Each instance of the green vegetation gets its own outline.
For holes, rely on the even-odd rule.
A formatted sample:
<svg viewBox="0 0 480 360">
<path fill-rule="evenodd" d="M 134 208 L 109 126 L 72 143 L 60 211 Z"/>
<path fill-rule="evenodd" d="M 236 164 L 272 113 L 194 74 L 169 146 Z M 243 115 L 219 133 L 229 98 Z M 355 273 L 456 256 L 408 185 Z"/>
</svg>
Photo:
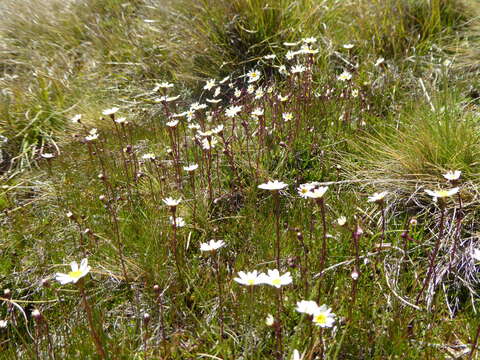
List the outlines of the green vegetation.
<svg viewBox="0 0 480 360">
<path fill-rule="evenodd" d="M 0 195 L 0 359 L 291 359 L 296 348 L 306 359 L 476 359 L 480 325 L 477 320 L 478 294 L 479 139 L 476 37 L 478 5 L 456 0 L 323 0 L 222 0 L 116 1 L 82 0 L 65 2 L 33 0 L 0 4 L 0 84 L 1 186 Z M 282 286 L 264 274 L 258 279 L 262 284 L 247 286 L 238 282 L 239 271 L 265 273 L 273 269 L 292 275 Z M 302 299 L 324 304 L 335 314 L 310 304 L 310 310 L 300 311 Z M 91 269 L 70 270 L 69 263 L 87 258 Z M 211 239 L 222 242 L 217 250 L 207 250 Z M 288 184 L 272 189 L 271 179 Z M 443 175 L 459 169 L 460 177 Z"/>
</svg>

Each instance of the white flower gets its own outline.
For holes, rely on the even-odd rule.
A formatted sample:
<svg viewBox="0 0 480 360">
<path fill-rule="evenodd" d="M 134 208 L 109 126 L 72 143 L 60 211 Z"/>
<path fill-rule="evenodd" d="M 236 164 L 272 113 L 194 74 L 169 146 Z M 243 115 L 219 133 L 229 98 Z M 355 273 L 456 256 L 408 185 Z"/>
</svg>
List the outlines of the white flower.
<svg viewBox="0 0 480 360">
<path fill-rule="evenodd" d="M 275 321 L 273 316 L 272 314 L 268 314 L 265 320 L 265 324 L 268 326 L 273 326 Z"/>
<path fill-rule="evenodd" d="M 119 124 L 123 124 L 127 123 L 127 121 L 125 117 L 120 117 L 116 119 L 115 118 L 115 122 Z"/>
<path fill-rule="evenodd" d="M 173 199 L 172 197 L 169 197 L 161 200 L 168 206 L 171 207 L 175 207 L 179 205 L 181 201 L 181 198 L 177 199 Z"/>
<path fill-rule="evenodd" d="M 0 329 L 2 328 L 6 328 L 8 325 L 8 320 L 0 320 Z"/>
<path fill-rule="evenodd" d="M 292 360 L 303 360 L 303 355 L 300 355 L 299 351 L 296 349 L 294 349 L 292 356 Z"/>
<path fill-rule="evenodd" d="M 287 60 L 292 60 L 297 54 L 297 53 L 292 51 L 288 51 L 285 56 Z"/>
<path fill-rule="evenodd" d="M 262 274 L 260 275 L 262 283 L 270 285 L 279 288 L 284 285 L 288 285 L 288 284 L 292 283 L 292 278 L 289 271 L 282 275 L 281 276 L 277 269 L 272 269 L 274 270 L 268 270 L 268 274 Z"/>
<path fill-rule="evenodd" d="M 99 135 L 98 134 L 98 130 L 96 128 L 92 128 L 89 132 L 89 135 L 85 137 L 85 140 L 88 141 L 92 141 L 97 139 Z"/>
<path fill-rule="evenodd" d="M 175 85 L 174 84 L 166 82 L 162 82 L 162 83 L 156 85 L 156 87 L 161 88 L 171 88 Z"/>
<path fill-rule="evenodd" d="M 251 94 L 255 92 L 255 88 L 254 85 L 249 85 L 247 88 L 247 93 L 250 94 Z"/>
<path fill-rule="evenodd" d="M 286 122 L 287 122 L 293 119 L 293 114 L 291 112 L 287 112 L 282 114 L 282 119 Z"/>
<path fill-rule="evenodd" d="M 238 98 L 240 97 L 242 93 L 240 89 L 236 88 L 238 89 L 235 89 L 234 94 L 235 97 Z"/>
<path fill-rule="evenodd" d="M 381 57 L 377 59 L 374 65 L 375 66 L 377 67 L 378 66 L 383 63 L 385 59 L 382 57 Z"/>
<path fill-rule="evenodd" d="M 457 170 L 455 171 L 449 171 L 445 174 L 443 174 L 443 177 L 448 180 L 450 181 L 454 181 L 459 179 L 461 175 L 461 171 Z"/>
<path fill-rule="evenodd" d="M 261 72 L 257 70 L 253 70 L 247 73 L 248 80 L 248 83 L 256 82 L 260 78 L 261 74 Z"/>
<path fill-rule="evenodd" d="M 77 283 L 78 280 L 87 275 L 91 268 L 88 265 L 88 260 L 85 258 L 81 260 L 80 267 L 78 265 L 75 261 L 71 262 L 70 267 L 71 265 L 71 270 L 68 274 L 60 273 L 56 273 L 55 277 L 57 281 L 64 285 L 68 283 Z"/>
<path fill-rule="evenodd" d="M 284 101 L 288 100 L 288 95 L 284 96 L 283 97 L 280 93 L 277 97 L 280 102 L 286 102 Z"/>
<path fill-rule="evenodd" d="M 288 184 L 275 180 L 273 182 L 271 181 L 267 181 L 269 182 L 258 185 L 258 188 L 265 190 L 268 190 L 275 191 L 283 189 L 288 186 Z"/>
<path fill-rule="evenodd" d="M 170 121 L 166 123 L 166 127 L 167 126 L 172 128 L 177 126 L 179 122 L 179 120 L 172 120 L 174 121 Z"/>
<path fill-rule="evenodd" d="M 477 261 L 480 261 L 480 249 L 475 248 L 474 250 L 473 248 L 473 253 L 471 253 L 472 258 Z"/>
<path fill-rule="evenodd" d="M 302 39 L 303 42 L 307 44 L 317 43 L 315 42 L 317 42 L 317 38 L 313 37 L 310 37 Z"/>
<path fill-rule="evenodd" d="M 119 110 L 121 110 L 117 107 L 112 107 L 114 108 L 111 108 L 103 110 L 102 114 L 106 116 L 115 114 Z"/>
<path fill-rule="evenodd" d="M 188 172 L 192 172 L 196 170 L 198 168 L 198 164 L 191 164 L 188 166 L 183 167 L 184 170 Z"/>
<path fill-rule="evenodd" d="M 262 87 L 259 87 L 255 92 L 255 99 L 259 99 L 263 97 L 265 93 Z"/>
<path fill-rule="evenodd" d="M 210 103 L 216 104 L 222 101 L 221 99 L 208 99 L 207 97 L 206 101 Z"/>
<path fill-rule="evenodd" d="M 287 69 L 285 65 L 280 65 L 282 66 L 279 66 L 278 70 L 281 75 L 288 75 L 288 73 Z"/>
<path fill-rule="evenodd" d="M 255 269 L 254 271 L 250 272 L 246 272 L 246 273 L 242 271 L 238 272 L 238 277 L 234 278 L 234 282 L 235 281 L 240 284 L 248 286 L 258 285 L 263 283 L 262 281 L 263 275 L 258 273 Z"/>
<path fill-rule="evenodd" d="M 215 148 L 215 147 L 218 143 L 218 140 L 215 138 L 210 138 L 212 139 L 206 138 L 205 138 L 201 140 L 202 148 L 205 150 L 209 150 Z"/>
<path fill-rule="evenodd" d="M 217 240 L 219 241 L 211 240 L 207 243 L 201 243 L 200 248 L 201 251 L 213 251 L 218 249 L 224 246 L 225 244 L 223 240 Z"/>
<path fill-rule="evenodd" d="M 301 184 L 297 189 L 298 194 L 303 198 L 308 198 L 307 194 L 314 188 L 314 185 L 310 183 L 304 183 L 306 184 Z"/>
<path fill-rule="evenodd" d="M 225 125 L 221 124 L 211 130 L 213 134 L 218 134 L 222 132 L 224 128 L 224 126 Z"/>
<path fill-rule="evenodd" d="M 202 88 L 205 90 L 210 90 L 214 87 L 216 82 L 215 79 L 209 79 L 208 81 L 207 79 L 206 85 Z"/>
<path fill-rule="evenodd" d="M 388 193 L 389 192 L 385 191 L 380 193 L 375 193 L 371 196 L 369 196 L 367 201 L 370 202 L 379 202 L 383 201 L 383 200 Z"/>
<path fill-rule="evenodd" d="M 347 81 L 351 79 L 352 78 L 352 74 L 349 72 L 345 70 L 342 74 L 337 77 L 338 80 L 343 81 Z"/>
<path fill-rule="evenodd" d="M 344 43 L 343 48 L 347 49 L 351 49 L 355 46 L 353 44 L 349 43 L 350 44 L 345 44 Z"/>
<path fill-rule="evenodd" d="M 319 307 L 315 301 L 306 300 L 302 300 L 298 302 L 297 303 L 296 311 L 302 313 L 309 314 L 307 315 L 312 315 L 316 313 L 319 309 Z"/>
<path fill-rule="evenodd" d="M 186 224 L 183 218 L 181 217 L 176 217 L 174 223 L 174 219 L 171 215 L 169 218 L 169 220 L 171 225 L 175 225 L 177 228 L 184 227 Z"/>
<path fill-rule="evenodd" d="M 75 115 L 71 118 L 71 122 L 75 123 L 79 123 L 81 121 L 82 117 L 82 115 L 81 114 L 77 114 Z"/>
<path fill-rule="evenodd" d="M 307 199 L 308 198 L 317 199 L 322 198 L 328 189 L 328 186 L 323 186 L 325 187 L 321 187 L 315 188 L 306 194 Z"/>
<path fill-rule="evenodd" d="M 297 41 L 299 42 L 284 42 L 283 45 L 289 47 L 293 47 L 299 45 L 301 41 Z"/>
<path fill-rule="evenodd" d="M 335 314 L 330 311 L 332 310 L 326 307 L 328 306 L 325 305 L 321 305 L 313 315 L 313 320 L 314 324 L 320 327 L 324 328 L 328 327 L 332 327 L 334 322 L 335 322 Z"/>
<path fill-rule="evenodd" d="M 459 189 L 460 188 L 456 187 L 448 190 L 443 189 L 439 190 L 434 190 L 434 191 L 426 189 L 425 192 L 429 195 L 433 197 L 433 198 L 435 202 L 437 198 L 443 198 L 452 196 L 458 193 Z"/>
<path fill-rule="evenodd" d="M 291 69 L 291 73 L 293 74 L 297 73 L 301 73 L 305 71 L 306 69 L 306 67 L 300 64 L 298 64 L 294 66 Z"/>
<path fill-rule="evenodd" d="M 260 108 L 256 108 L 251 114 L 253 116 L 257 116 L 257 117 L 265 115 L 264 114 L 264 109 Z"/>
<path fill-rule="evenodd" d="M 357 98 L 359 93 L 358 89 L 353 89 L 351 95 L 353 96 L 351 97 Z"/>
<path fill-rule="evenodd" d="M 346 224 L 347 220 L 345 216 L 340 216 L 337 220 L 337 224 L 340 226 L 344 226 Z"/>
<path fill-rule="evenodd" d="M 241 111 L 242 110 L 242 106 L 240 105 L 236 105 L 238 106 L 230 106 L 230 107 L 226 109 L 225 114 L 228 117 L 232 118 L 237 115 L 237 113 Z"/>
<path fill-rule="evenodd" d="M 144 154 L 142 157 L 142 159 L 147 160 L 155 160 L 156 156 L 155 158 L 155 154 L 151 153 L 146 153 L 148 154 Z"/>
</svg>

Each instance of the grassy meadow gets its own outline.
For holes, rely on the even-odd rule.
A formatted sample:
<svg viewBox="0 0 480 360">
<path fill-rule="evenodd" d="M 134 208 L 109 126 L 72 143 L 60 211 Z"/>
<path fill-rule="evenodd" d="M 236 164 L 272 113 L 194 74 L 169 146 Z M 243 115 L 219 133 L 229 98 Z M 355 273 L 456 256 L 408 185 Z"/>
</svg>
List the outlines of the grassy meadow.
<svg viewBox="0 0 480 360">
<path fill-rule="evenodd" d="M 0 10 L 0 359 L 277 359 L 480 359 L 480 277 L 480 131 L 479 2 L 474 0 L 56 0 L 2 0 Z"/>
</svg>

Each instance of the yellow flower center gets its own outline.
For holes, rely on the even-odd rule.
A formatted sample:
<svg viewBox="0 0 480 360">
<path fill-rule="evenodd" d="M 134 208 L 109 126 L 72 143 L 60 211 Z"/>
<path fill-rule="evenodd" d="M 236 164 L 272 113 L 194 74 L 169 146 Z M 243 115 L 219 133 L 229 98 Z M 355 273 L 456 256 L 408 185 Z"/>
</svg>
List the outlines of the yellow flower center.
<svg viewBox="0 0 480 360">
<path fill-rule="evenodd" d="M 324 313 L 321 313 L 317 315 L 314 318 L 314 322 L 320 324 L 325 324 L 326 322 L 327 317 L 326 316 Z"/>
<path fill-rule="evenodd" d="M 79 270 L 75 271 L 72 271 L 68 273 L 68 276 L 72 278 L 80 278 L 83 274 L 83 272 Z"/>
<path fill-rule="evenodd" d="M 247 282 L 248 285 L 254 285 L 255 281 L 254 279 L 248 279 Z"/>
<path fill-rule="evenodd" d="M 277 279 L 273 279 L 272 282 L 273 285 L 281 285 L 281 281 L 278 277 Z"/>
<path fill-rule="evenodd" d="M 445 197 L 449 196 L 449 192 L 446 190 L 441 190 L 437 192 L 437 196 L 440 197 Z"/>
</svg>

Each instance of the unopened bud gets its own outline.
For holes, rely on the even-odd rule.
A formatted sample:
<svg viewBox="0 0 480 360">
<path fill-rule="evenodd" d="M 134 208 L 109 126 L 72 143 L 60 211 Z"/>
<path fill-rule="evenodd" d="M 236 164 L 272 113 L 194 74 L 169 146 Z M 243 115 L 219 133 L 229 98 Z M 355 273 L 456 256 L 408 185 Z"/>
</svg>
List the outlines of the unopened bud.
<svg viewBox="0 0 480 360">
<path fill-rule="evenodd" d="M 31 313 L 32 317 L 38 322 L 42 320 L 42 315 L 38 309 L 34 309 Z"/>
<path fill-rule="evenodd" d="M 106 177 L 105 176 L 103 173 L 101 173 L 98 175 L 98 179 L 103 180 L 105 180 Z"/>
<path fill-rule="evenodd" d="M 356 281 L 359 277 L 359 274 L 355 269 L 351 274 L 352 279 Z"/>
<path fill-rule="evenodd" d="M 4 292 L 4 297 L 8 299 L 12 298 L 11 297 L 11 290 L 9 289 L 5 289 Z"/>
<path fill-rule="evenodd" d="M 106 199 L 105 195 L 100 195 L 99 198 L 99 200 L 103 202 L 103 201 L 107 200 Z"/>
<path fill-rule="evenodd" d="M 42 279 L 41 282 L 41 286 L 45 288 L 49 288 L 50 286 L 50 280 L 45 278 L 46 279 Z"/>
</svg>

